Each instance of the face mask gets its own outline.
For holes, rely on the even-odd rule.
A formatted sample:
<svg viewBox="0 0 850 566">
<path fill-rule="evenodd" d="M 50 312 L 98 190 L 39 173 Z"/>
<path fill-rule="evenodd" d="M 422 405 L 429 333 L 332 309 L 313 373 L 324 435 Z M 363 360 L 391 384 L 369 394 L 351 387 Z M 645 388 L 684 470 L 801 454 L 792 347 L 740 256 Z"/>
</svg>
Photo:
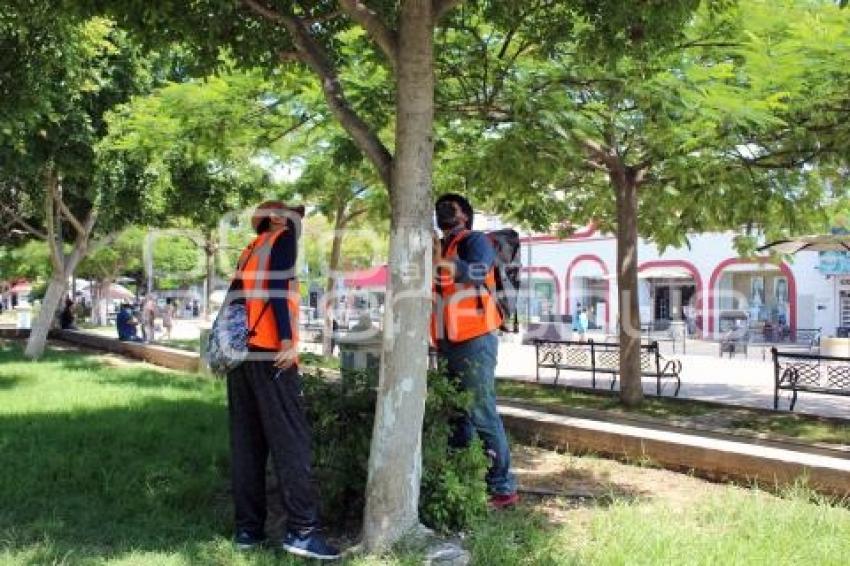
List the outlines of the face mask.
<svg viewBox="0 0 850 566">
<path fill-rule="evenodd" d="M 450 230 L 458 225 L 459 222 L 457 218 L 457 214 L 453 203 L 448 201 L 444 201 L 437 206 L 436 211 L 436 218 L 438 227 L 442 230 Z"/>
</svg>

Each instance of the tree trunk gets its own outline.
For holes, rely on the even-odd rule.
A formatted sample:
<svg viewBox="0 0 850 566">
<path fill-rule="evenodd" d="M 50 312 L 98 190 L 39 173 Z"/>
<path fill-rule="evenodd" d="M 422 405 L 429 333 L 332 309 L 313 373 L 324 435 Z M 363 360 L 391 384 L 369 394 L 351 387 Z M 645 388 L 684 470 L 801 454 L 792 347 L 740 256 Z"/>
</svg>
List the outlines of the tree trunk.
<svg viewBox="0 0 850 566">
<path fill-rule="evenodd" d="M 208 321 L 211 315 L 210 298 L 212 293 L 215 280 L 215 258 L 216 248 L 215 237 L 213 231 L 209 231 L 206 236 L 204 248 L 206 260 L 206 280 L 205 293 L 203 307 L 203 318 Z"/>
<path fill-rule="evenodd" d="M 325 296 L 323 300 L 324 304 L 323 327 L 323 356 L 328 357 L 333 355 L 333 321 L 334 309 L 337 298 L 335 294 L 338 277 L 336 277 L 340 262 L 342 241 L 343 237 L 342 231 L 345 226 L 344 216 L 345 206 L 339 206 L 336 212 L 335 225 L 329 264 L 329 274 L 326 285 Z"/>
<path fill-rule="evenodd" d="M 617 279 L 619 298 L 620 325 L 619 323 L 621 401 L 628 406 L 637 406 L 643 401 L 643 392 L 641 382 L 640 348 L 641 342 L 639 313 L 637 248 L 638 242 L 638 210 L 637 187 L 635 176 L 631 170 L 623 168 L 611 175 L 616 192 L 617 226 Z"/>
<path fill-rule="evenodd" d="M 95 287 L 97 291 L 96 299 L 93 298 L 92 305 L 92 313 L 93 323 L 98 326 L 104 326 L 108 324 L 108 319 L 107 312 L 109 301 L 111 286 L 111 280 L 107 278 L 97 280 L 97 286 Z"/>
<path fill-rule="evenodd" d="M 45 208 L 46 240 L 50 253 L 52 269 L 51 280 L 38 317 L 32 328 L 25 351 L 25 356 L 31 359 L 39 358 L 43 354 L 49 330 L 53 323 L 58 307 L 67 287 L 68 278 L 73 275 L 79 262 L 87 255 L 90 237 L 98 216 L 98 208 L 91 208 L 85 222 L 80 222 L 74 216 L 72 224 L 77 232 L 72 252 L 68 256 L 64 254 L 62 242 L 57 239 L 57 225 L 53 217 L 56 202 L 60 206 L 64 206 L 61 200 L 61 192 L 58 187 L 58 174 L 51 166 L 45 169 Z"/>
<path fill-rule="evenodd" d="M 433 108 L 434 102 L 432 0 L 407 0 L 401 4 L 397 74 L 396 153 L 392 174 L 391 208 L 392 212 L 389 258 L 391 276 L 384 319 L 383 357 L 369 463 L 363 541 L 367 551 L 375 552 L 387 548 L 418 524 L 418 509 L 421 472 L 421 439 L 426 391 L 428 325 L 431 312 L 431 180 L 433 156 Z"/>
<path fill-rule="evenodd" d="M 37 359 L 43 354 L 47 339 L 48 333 L 52 326 L 58 308 L 65 294 L 67 286 L 67 277 L 65 271 L 58 273 L 54 273 L 51 278 L 41 305 L 41 309 L 35 322 L 32 327 L 25 351 L 25 356 L 31 359 Z"/>
</svg>

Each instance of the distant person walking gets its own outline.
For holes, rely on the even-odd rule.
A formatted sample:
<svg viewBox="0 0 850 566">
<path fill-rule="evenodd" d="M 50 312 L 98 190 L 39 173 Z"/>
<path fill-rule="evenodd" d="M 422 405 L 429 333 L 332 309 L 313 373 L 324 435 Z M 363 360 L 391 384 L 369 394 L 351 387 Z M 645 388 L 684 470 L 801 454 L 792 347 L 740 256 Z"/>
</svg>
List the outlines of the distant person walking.
<svg viewBox="0 0 850 566">
<path fill-rule="evenodd" d="M 148 294 L 145 298 L 142 309 L 143 335 L 143 339 L 147 342 L 153 342 L 155 339 L 155 331 L 156 305 L 152 295 Z"/>
<path fill-rule="evenodd" d="M 576 303 L 576 312 L 574 320 L 574 329 L 578 335 L 578 340 L 582 342 L 586 341 L 586 336 L 588 328 L 588 315 L 587 310 L 583 307 L 581 303 Z"/>
<path fill-rule="evenodd" d="M 75 322 L 76 315 L 75 314 L 75 304 L 74 300 L 70 298 L 66 298 L 65 305 L 60 315 L 60 328 L 64 330 L 76 330 L 77 328 Z"/>
<path fill-rule="evenodd" d="M 174 306 L 171 298 L 166 298 L 166 304 L 162 312 L 162 324 L 165 337 L 166 340 L 170 340 L 172 336 L 174 313 Z"/>
</svg>

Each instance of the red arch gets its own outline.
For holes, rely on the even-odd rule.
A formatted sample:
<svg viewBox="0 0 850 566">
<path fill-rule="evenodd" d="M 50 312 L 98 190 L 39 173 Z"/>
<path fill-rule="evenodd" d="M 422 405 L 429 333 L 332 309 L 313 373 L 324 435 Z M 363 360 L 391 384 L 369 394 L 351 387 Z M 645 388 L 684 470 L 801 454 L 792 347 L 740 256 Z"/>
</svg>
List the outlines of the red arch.
<svg viewBox="0 0 850 566">
<path fill-rule="evenodd" d="M 704 292 L 703 281 L 697 267 L 692 263 L 686 260 L 651 260 L 641 264 L 638 269 L 638 272 L 655 267 L 680 267 L 688 271 L 692 276 L 694 280 L 696 288 L 696 300 L 695 305 L 700 322 L 697 327 L 702 331 L 703 327 L 702 321 L 704 321 L 703 302 L 703 296 Z"/>
<path fill-rule="evenodd" d="M 598 256 L 594 254 L 582 254 L 575 257 L 568 266 L 565 277 L 565 304 L 564 314 L 570 314 L 570 289 L 572 278 L 572 271 L 577 264 L 583 261 L 590 261 L 600 266 L 604 276 L 609 275 L 609 271 L 604 261 Z M 605 317 L 606 327 L 610 327 L 611 299 L 610 279 L 605 278 L 606 298 L 606 302 Z"/>
<path fill-rule="evenodd" d="M 777 265 L 766 257 L 758 258 L 730 258 L 723 261 L 715 268 L 711 275 L 709 283 L 709 304 L 708 323 L 709 333 L 713 335 L 715 324 L 715 317 L 717 310 L 717 306 L 716 287 L 720 276 L 723 270 L 730 265 L 739 264 L 748 264 L 752 263 L 765 264 L 769 263 Z M 784 261 L 778 264 L 779 271 L 786 277 L 788 284 L 789 306 L 789 325 L 792 333 L 796 331 L 797 325 L 797 298 L 796 281 L 792 271 Z"/>
<path fill-rule="evenodd" d="M 554 305 L 556 310 L 555 314 L 559 314 L 561 297 L 560 281 L 556 273 L 551 268 L 543 266 L 528 266 L 520 268 L 522 272 L 527 272 L 534 273 L 538 272 L 545 273 L 553 279 L 555 288 L 555 300 Z"/>
</svg>

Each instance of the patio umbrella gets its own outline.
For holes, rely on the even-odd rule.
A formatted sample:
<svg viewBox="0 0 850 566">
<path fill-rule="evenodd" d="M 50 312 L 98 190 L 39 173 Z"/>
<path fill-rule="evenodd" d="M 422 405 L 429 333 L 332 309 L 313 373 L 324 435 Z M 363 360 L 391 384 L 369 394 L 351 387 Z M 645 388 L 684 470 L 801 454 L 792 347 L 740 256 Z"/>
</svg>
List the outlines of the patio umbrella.
<svg viewBox="0 0 850 566">
<path fill-rule="evenodd" d="M 850 234 L 826 234 L 822 235 L 815 235 L 799 236 L 770 243 L 760 247 L 757 251 L 772 251 L 787 254 L 793 254 L 802 251 L 835 252 L 845 252 L 850 251 Z"/>
</svg>

